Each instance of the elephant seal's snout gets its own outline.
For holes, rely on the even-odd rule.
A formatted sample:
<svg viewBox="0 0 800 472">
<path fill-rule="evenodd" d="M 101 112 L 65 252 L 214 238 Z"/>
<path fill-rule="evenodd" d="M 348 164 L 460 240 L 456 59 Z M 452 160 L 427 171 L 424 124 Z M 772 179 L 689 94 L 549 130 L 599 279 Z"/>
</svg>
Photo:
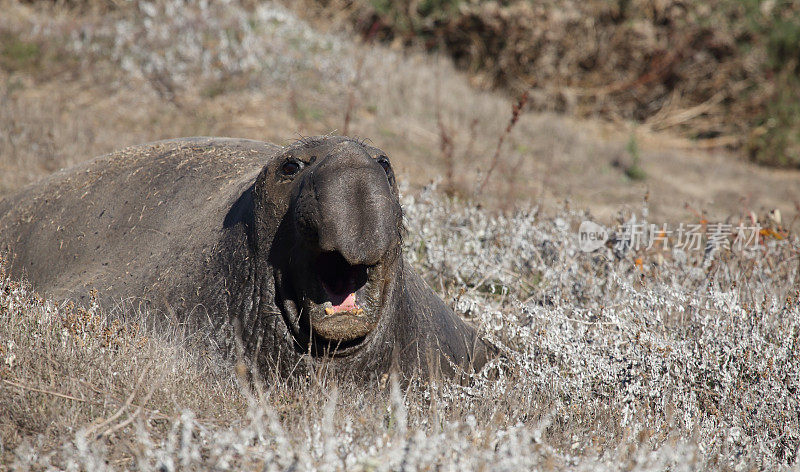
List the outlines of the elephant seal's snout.
<svg viewBox="0 0 800 472">
<path fill-rule="evenodd" d="M 348 142 L 335 147 L 308 175 L 310 185 L 304 187 L 314 193 L 314 199 L 302 199 L 307 203 L 318 205 L 313 214 L 320 215 L 313 223 L 317 227 L 312 229 L 318 238 L 318 249 L 322 252 L 337 252 L 351 265 L 374 265 L 381 261 L 393 247 L 399 243 L 399 230 L 401 223 L 400 207 L 389 181 L 389 176 L 382 166 L 354 143 Z"/>
</svg>

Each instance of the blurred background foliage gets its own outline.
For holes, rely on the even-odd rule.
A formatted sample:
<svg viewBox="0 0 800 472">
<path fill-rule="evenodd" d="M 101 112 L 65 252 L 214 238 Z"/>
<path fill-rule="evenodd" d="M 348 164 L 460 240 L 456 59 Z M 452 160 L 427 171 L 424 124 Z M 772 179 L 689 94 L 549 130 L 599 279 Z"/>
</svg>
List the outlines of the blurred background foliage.
<svg viewBox="0 0 800 472">
<path fill-rule="evenodd" d="M 472 76 L 472 84 L 481 88 L 498 88 L 516 96 L 529 89 L 529 109 L 560 112 L 581 117 L 598 117 L 614 121 L 635 122 L 655 131 L 667 131 L 705 142 L 709 147 L 724 146 L 744 153 L 755 162 L 778 167 L 800 168 L 800 0 L 500 0 L 303 0 L 283 3 L 300 15 L 339 20 L 366 39 L 445 53 Z M 0 66 L 8 69 L 34 66 L 41 52 L 36 45 L 21 43 L 11 38 L 0 38 Z M 64 0 L 56 2 L 70 7 L 101 12 L 129 8 L 136 3 L 117 0 Z"/>
<path fill-rule="evenodd" d="M 502 88 L 516 95 L 532 88 L 530 105 L 533 109 L 640 122 L 656 130 L 669 130 L 685 136 L 741 150 L 759 164 L 800 168 L 800 2 L 773 0 L 564 0 L 518 0 L 496 1 L 464 0 L 321 0 L 310 2 L 320 15 L 345 12 L 348 23 L 366 38 L 445 52 L 472 75 L 474 86 Z"/>
<path fill-rule="evenodd" d="M 299 134 L 341 133 L 378 138 L 408 174 L 411 186 L 426 186 L 431 176 L 443 176 L 448 193 L 475 199 L 474 184 L 493 176 L 482 198 L 505 210 L 531 198 L 543 205 L 569 199 L 610 215 L 621 201 L 639 201 L 645 190 L 653 197 L 652 214 L 678 216 L 685 210 L 674 201 L 728 214 L 742 208 L 799 209 L 795 172 L 773 172 L 774 167 L 800 169 L 800 1 L 594 0 L 590 1 L 362 0 L 221 0 L 212 2 L 180 0 L 0 0 L 0 130 L 0 194 L 17 189 L 55 170 L 129 144 L 187 135 L 241 136 L 278 142 Z M 513 103 L 526 96 L 519 124 L 507 130 Z M 429 175 L 413 171 L 419 164 L 432 168 Z"/>
</svg>

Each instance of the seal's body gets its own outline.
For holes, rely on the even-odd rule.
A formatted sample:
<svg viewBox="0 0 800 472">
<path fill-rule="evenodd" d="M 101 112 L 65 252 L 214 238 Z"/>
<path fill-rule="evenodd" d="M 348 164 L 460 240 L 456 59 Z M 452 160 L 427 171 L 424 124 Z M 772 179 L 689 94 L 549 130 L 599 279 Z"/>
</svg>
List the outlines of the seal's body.
<svg viewBox="0 0 800 472">
<path fill-rule="evenodd" d="M 384 151 L 344 137 L 307 138 L 285 148 L 257 141 L 219 138 L 193 138 L 165 141 L 124 149 L 59 173 L 0 202 L 0 250 L 8 253 L 12 275 L 26 277 L 37 291 L 54 298 L 86 299 L 90 289 L 95 289 L 104 308 L 143 303 L 152 312 L 198 326 L 208 325 L 229 342 L 239 335 L 247 351 L 263 371 L 295 372 L 305 356 L 326 362 L 333 371 L 367 378 L 385 372 L 393 365 L 406 374 L 430 375 L 431 369 L 448 373 L 481 367 L 486 359 L 486 347 L 472 328 L 455 315 L 402 259 L 402 216 L 393 169 Z"/>
</svg>

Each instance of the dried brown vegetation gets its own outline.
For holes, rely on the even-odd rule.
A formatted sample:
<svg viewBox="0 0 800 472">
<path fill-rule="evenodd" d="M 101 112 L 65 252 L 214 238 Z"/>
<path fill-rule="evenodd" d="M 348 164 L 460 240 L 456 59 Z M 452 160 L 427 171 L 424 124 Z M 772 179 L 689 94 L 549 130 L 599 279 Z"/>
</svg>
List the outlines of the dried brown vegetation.
<svg viewBox="0 0 800 472">
<path fill-rule="evenodd" d="M 780 166 L 800 167 L 800 83 L 797 79 L 800 5 L 789 1 L 726 0 L 702 1 L 669 0 L 579 1 L 489 1 L 441 0 L 389 2 L 382 0 L 326 0 L 309 2 L 324 12 L 336 11 L 359 31 L 379 39 L 440 50 L 452 57 L 461 68 L 470 72 L 476 86 L 506 88 L 516 95 L 531 90 L 531 106 L 534 110 L 565 112 L 581 116 L 600 116 L 612 120 L 635 120 L 654 130 L 667 130 L 705 142 L 708 146 L 732 146 L 746 151 L 755 161 Z"/>
</svg>

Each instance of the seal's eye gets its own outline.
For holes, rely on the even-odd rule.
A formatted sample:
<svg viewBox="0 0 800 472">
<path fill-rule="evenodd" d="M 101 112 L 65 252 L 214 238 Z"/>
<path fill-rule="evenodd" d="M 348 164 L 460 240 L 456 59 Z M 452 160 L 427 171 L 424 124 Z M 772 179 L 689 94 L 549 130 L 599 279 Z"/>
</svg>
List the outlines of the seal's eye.
<svg viewBox="0 0 800 472">
<path fill-rule="evenodd" d="M 302 168 L 302 164 L 300 161 L 293 159 L 288 159 L 281 165 L 280 170 L 281 174 L 285 176 L 293 176 L 299 172 Z"/>
<path fill-rule="evenodd" d="M 381 156 L 377 158 L 377 161 L 381 166 L 388 175 L 391 171 L 391 167 L 388 158 L 385 156 Z"/>
</svg>

